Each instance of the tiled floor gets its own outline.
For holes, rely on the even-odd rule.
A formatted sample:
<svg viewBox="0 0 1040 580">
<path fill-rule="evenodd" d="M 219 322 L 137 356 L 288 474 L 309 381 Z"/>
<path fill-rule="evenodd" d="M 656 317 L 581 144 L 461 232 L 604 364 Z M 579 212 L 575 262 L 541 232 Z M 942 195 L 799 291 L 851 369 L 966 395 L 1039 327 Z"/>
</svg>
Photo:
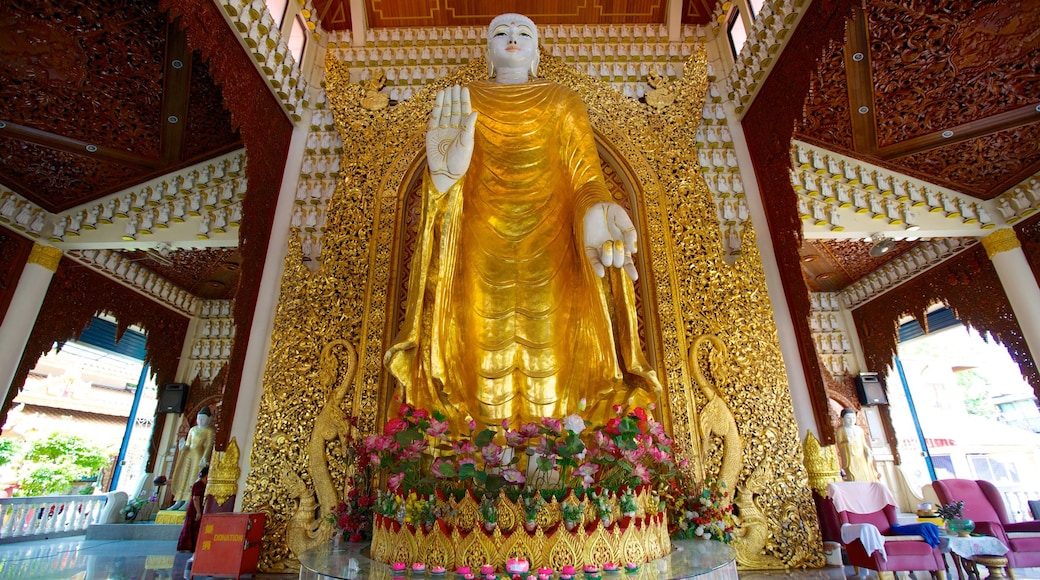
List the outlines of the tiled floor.
<svg viewBox="0 0 1040 580">
<path fill-rule="evenodd" d="M 86 540 L 78 536 L 69 538 L 0 544 L 0 580 L 182 580 L 189 554 L 176 552 L 176 541 L 132 540 Z M 740 580 L 837 580 L 856 577 L 851 567 L 807 570 L 740 571 Z M 1017 580 L 1040 579 L 1040 569 L 1015 570 Z M 264 580 L 287 580 L 297 577 L 293 574 L 258 574 L 254 578 Z M 862 571 L 859 578 L 877 578 L 874 572 Z M 926 573 L 918 573 L 916 580 L 926 580 L 931 577 Z"/>
</svg>

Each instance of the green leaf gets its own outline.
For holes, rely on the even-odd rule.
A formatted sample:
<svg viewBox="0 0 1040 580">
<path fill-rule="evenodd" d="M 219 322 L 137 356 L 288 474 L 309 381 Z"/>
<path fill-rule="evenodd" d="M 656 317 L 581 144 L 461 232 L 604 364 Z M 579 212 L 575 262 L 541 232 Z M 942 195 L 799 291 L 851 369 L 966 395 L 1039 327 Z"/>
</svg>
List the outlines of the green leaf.
<svg viewBox="0 0 1040 580">
<path fill-rule="evenodd" d="M 452 478 L 457 477 L 458 473 L 454 465 L 448 462 L 443 462 L 438 465 L 438 474 L 443 477 L 448 478 Z"/>
<path fill-rule="evenodd" d="M 493 441 L 495 435 L 495 431 L 489 429 L 485 429 L 479 433 L 474 437 L 474 445 L 479 448 L 481 448 L 487 445 Z"/>
<path fill-rule="evenodd" d="M 458 471 L 458 476 L 460 480 L 466 480 L 474 477 L 476 472 L 476 466 L 473 464 L 466 463 L 460 465 Z"/>
<path fill-rule="evenodd" d="M 557 451 L 562 457 L 569 458 L 579 455 L 586 449 L 584 444 L 577 434 L 570 432 L 564 440 L 563 444 L 558 447 Z"/>
</svg>

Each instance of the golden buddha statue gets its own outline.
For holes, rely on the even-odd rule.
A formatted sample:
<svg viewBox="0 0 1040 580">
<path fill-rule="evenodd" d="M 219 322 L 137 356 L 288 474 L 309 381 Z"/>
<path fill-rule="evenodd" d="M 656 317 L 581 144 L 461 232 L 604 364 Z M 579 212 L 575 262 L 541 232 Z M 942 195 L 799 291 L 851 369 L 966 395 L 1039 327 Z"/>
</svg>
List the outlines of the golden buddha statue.
<svg viewBox="0 0 1040 580">
<path fill-rule="evenodd" d="M 438 92 L 427 131 L 427 159 L 419 237 L 412 259 L 405 320 L 384 360 L 400 384 L 402 400 L 418 407 L 442 410 L 458 433 L 471 417 L 489 426 L 575 412 L 581 399 L 587 400 L 586 419 L 606 422 L 615 403 L 628 407 L 658 401 L 661 388 L 655 371 L 649 367 L 638 340 L 633 280 L 638 276 L 632 259 L 638 235 L 624 208 L 613 202 L 605 183 L 586 109 L 577 94 L 560 84 L 532 78 L 538 67 L 537 29 L 531 20 L 515 13 L 497 16 L 489 26 L 487 56 L 492 79 Z"/>
</svg>

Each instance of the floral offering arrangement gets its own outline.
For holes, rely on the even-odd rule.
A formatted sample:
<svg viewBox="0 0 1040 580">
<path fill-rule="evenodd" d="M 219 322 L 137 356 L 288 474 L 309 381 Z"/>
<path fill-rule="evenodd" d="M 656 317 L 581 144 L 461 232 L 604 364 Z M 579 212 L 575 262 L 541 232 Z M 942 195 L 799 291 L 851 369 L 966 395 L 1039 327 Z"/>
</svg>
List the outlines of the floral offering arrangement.
<svg viewBox="0 0 1040 580">
<path fill-rule="evenodd" d="M 704 538 L 729 543 L 734 539 L 735 521 L 731 499 L 725 488 L 725 484 L 709 477 L 700 485 L 682 476 L 677 479 L 673 497 L 675 498 L 672 537 L 678 539 Z"/>
<path fill-rule="evenodd" d="M 672 442 L 662 427 L 640 407 L 625 415 L 620 407 L 615 407 L 616 416 L 602 426 L 589 428 L 579 414 L 573 414 L 562 419 L 547 417 L 539 422 L 512 426 L 504 420 L 500 432 L 490 429 L 477 430 L 475 422 L 471 420 L 469 434 L 452 434 L 442 414 L 401 404 L 397 416 L 387 423 L 382 434 L 368 437 L 364 442 L 368 465 L 387 478 L 388 490 L 397 494 L 414 491 L 427 496 L 438 490 L 452 492 L 471 491 L 478 499 L 504 492 L 517 498 L 524 490 L 559 492 L 592 488 L 617 492 L 643 485 L 656 489 L 664 487 L 677 473 L 671 450 Z"/>
<path fill-rule="evenodd" d="M 376 510 L 376 495 L 372 493 L 373 468 L 369 461 L 369 456 L 362 438 L 355 437 L 348 440 L 346 447 L 346 460 L 348 465 L 352 467 L 353 472 L 348 479 L 348 489 L 344 500 L 325 516 L 327 520 L 347 541 L 358 542 L 371 539 L 373 516 Z M 347 421 L 354 427 L 357 422 L 356 418 L 348 416 Z"/>
<path fill-rule="evenodd" d="M 421 562 L 450 569 L 488 564 L 469 559 L 474 554 L 494 554 L 503 549 L 507 537 L 514 548 L 533 555 L 532 564 L 540 568 L 552 561 L 580 566 L 628 561 L 633 569 L 670 551 L 669 532 L 680 538 L 697 537 L 731 541 L 734 521 L 727 495 L 711 482 L 703 490 L 682 474 L 672 455 L 672 440 L 651 414 L 654 409 L 614 407 L 615 416 L 602 425 L 588 425 L 579 413 L 515 425 L 507 421 L 493 428 L 480 428 L 471 420 L 463 433 L 452 433 L 443 414 L 402 404 L 381 433 L 366 437 L 351 453 L 355 465 L 352 491 L 372 489 L 372 482 L 385 482 L 385 487 L 365 501 L 372 514 L 372 558 L 385 562 Z M 354 513 L 347 501 L 336 520 L 344 530 L 343 515 Z M 608 548 L 592 556 L 592 545 Z M 369 534 L 362 529 L 356 535 L 364 539 Z M 593 561 L 609 552 L 608 560 Z"/>
</svg>

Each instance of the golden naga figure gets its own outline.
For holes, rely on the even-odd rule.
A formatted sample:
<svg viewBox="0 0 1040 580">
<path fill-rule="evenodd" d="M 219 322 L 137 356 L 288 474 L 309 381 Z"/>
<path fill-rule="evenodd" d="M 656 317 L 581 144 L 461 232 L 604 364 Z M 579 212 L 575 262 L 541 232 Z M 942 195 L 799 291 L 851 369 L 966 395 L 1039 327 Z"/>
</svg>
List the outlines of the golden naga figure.
<svg viewBox="0 0 1040 580">
<path fill-rule="evenodd" d="M 574 412 L 583 397 L 587 402 L 586 419 L 606 421 L 614 404 L 633 406 L 658 401 L 661 388 L 655 371 L 649 367 L 638 339 L 633 281 L 638 277 L 632 258 L 638 238 L 631 217 L 612 199 L 605 183 L 586 109 L 574 91 L 552 82 L 537 79 L 538 39 L 536 26 L 526 16 L 506 14 L 496 17 L 489 26 L 487 56 L 492 79 L 439 91 L 429 123 L 420 230 L 411 265 L 405 320 L 384 361 L 401 386 L 401 398 L 415 406 L 443 410 L 456 430 L 471 418 L 492 426 L 504 420 L 527 421 Z"/>
</svg>

